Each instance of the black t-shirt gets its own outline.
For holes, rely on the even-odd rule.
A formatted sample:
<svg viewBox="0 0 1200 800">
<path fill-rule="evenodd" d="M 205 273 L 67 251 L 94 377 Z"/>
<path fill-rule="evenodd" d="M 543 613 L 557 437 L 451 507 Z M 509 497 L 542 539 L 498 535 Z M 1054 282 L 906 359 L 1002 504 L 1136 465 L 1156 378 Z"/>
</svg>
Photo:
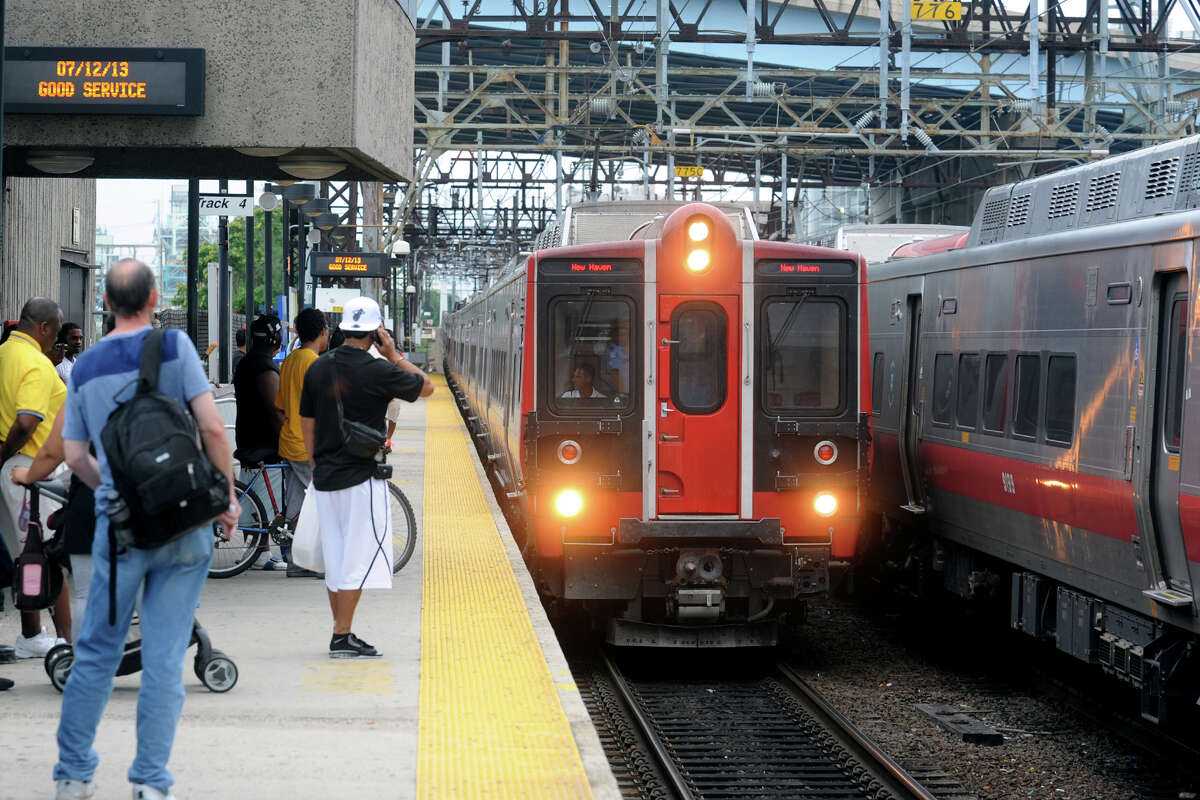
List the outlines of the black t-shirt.
<svg viewBox="0 0 1200 800">
<path fill-rule="evenodd" d="M 264 372 L 280 372 L 269 354 L 251 350 L 243 357 L 234 373 L 234 383 L 236 402 L 236 447 L 245 453 L 268 451 L 275 452 L 278 446 L 278 437 L 272 416 L 276 414 L 273 398 L 263 398 L 259 385 L 259 378 Z"/>
<path fill-rule="evenodd" d="M 320 356 L 306 372 L 299 407 L 301 417 L 314 418 L 315 440 L 313 458 L 316 464 L 314 475 L 315 488 L 322 491 L 335 491 L 357 485 L 370 478 L 374 470 L 374 460 L 354 457 L 344 451 L 334 391 L 335 381 L 340 382 L 344 419 L 370 425 L 381 432 L 385 431 L 385 412 L 390 399 L 397 398 L 412 402 L 419 398 L 424 382 L 420 376 L 401 369 L 382 358 L 378 359 L 362 349 L 345 345 Z"/>
</svg>

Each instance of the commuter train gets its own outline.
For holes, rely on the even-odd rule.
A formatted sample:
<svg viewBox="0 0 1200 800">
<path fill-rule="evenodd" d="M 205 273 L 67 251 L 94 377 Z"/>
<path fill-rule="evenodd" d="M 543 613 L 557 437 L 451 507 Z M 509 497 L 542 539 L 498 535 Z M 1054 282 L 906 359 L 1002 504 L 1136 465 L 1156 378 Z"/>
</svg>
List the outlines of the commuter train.
<svg viewBox="0 0 1200 800">
<path fill-rule="evenodd" d="M 744 206 L 637 201 L 573 206 L 522 258 L 477 297 L 445 318 L 445 372 L 507 508 L 531 571 L 551 603 L 585 610 L 605 623 L 608 641 L 626 646 L 721 647 L 771 645 L 778 636 L 780 615 L 829 590 L 831 569 L 853 557 L 859 532 L 860 506 L 870 458 L 868 387 L 864 379 L 867 326 L 861 259 L 847 252 L 758 239 L 753 220 Z"/>
<path fill-rule="evenodd" d="M 1200 390 L 1200 320 L 1195 303 L 1200 252 L 1200 137 L 1192 137 L 986 191 L 968 235 L 910 247 L 904 257 L 868 269 L 875 454 L 870 508 L 896 563 L 918 565 L 924 576 L 965 597 L 1006 591 L 1012 628 L 1056 643 L 1057 648 L 1141 689 L 1142 716 L 1159 722 L 1171 707 L 1194 705 L 1200 692 L 1196 659 L 1200 578 Z"/>
</svg>

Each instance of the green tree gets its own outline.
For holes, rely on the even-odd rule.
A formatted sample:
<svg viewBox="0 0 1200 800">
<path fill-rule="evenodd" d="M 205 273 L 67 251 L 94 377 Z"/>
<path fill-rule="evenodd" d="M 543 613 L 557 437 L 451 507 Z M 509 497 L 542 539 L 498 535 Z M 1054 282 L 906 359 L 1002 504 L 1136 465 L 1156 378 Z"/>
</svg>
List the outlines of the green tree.
<svg viewBox="0 0 1200 800">
<path fill-rule="evenodd" d="M 423 294 L 422 301 L 422 315 L 426 312 L 431 312 L 432 325 L 436 327 L 440 324 L 440 300 L 441 294 L 439 290 L 432 287 L 428 287 Z"/>
<path fill-rule="evenodd" d="M 245 234 L 247 217 L 235 217 L 229 221 L 229 260 L 233 295 L 233 309 L 235 313 L 244 311 L 246 298 Z M 256 310 L 262 310 L 264 306 L 265 280 L 264 270 L 265 260 L 265 213 L 257 207 L 254 215 L 255 279 L 254 298 Z M 283 221 L 281 213 L 272 214 L 273 252 L 274 266 L 272 284 L 273 295 L 278 296 L 284 288 L 284 250 L 282 242 Z M 207 308 L 208 297 L 207 274 L 207 263 L 219 261 L 219 248 L 215 243 L 203 242 L 199 248 L 200 274 L 199 278 L 198 297 L 200 308 Z M 181 283 L 172 302 L 177 306 L 186 306 L 187 285 Z"/>
</svg>

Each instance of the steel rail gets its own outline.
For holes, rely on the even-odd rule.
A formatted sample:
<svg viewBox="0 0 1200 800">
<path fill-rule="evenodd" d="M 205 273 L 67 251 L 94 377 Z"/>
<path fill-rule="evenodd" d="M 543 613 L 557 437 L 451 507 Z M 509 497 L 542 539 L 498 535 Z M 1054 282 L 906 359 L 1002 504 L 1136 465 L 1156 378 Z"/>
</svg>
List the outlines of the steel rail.
<svg viewBox="0 0 1200 800">
<path fill-rule="evenodd" d="M 640 729 L 660 768 L 678 797 L 682 800 L 693 800 L 695 796 L 687 782 L 654 729 L 652 724 L 631 692 L 627 681 L 606 653 L 601 653 L 601 657 L 612 681 L 628 710 L 631 717 Z"/>
<path fill-rule="evenodd" d="M 863 766 L 875 766 L 881 771 L 876 776 L 882 779 L 888 791 L 899 798 L 912 798 L 922 800 L 936 800 L 935 796 L 893 759 L 876 743 L 860 730 L 815 689 L 789 667 L 778 663 L 777 670 L 787 681 L 790 686 L 799 692 L 808 710 L 829 730 L 837 734 L 840 742 Z"/>
</svg>

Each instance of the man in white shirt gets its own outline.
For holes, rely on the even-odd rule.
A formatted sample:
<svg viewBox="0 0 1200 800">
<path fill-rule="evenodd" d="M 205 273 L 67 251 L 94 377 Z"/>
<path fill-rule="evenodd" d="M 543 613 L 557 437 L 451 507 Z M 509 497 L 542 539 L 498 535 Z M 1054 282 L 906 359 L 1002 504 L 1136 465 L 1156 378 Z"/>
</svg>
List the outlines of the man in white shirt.
<svg viewBox="0 0 1200 800">
<path fill-rule="evenodd" d="M 56 371 L 65 383 L 69 382 L 70 375 L 76 359 L 83 349 L 83 330 L 77 323 L 65 322 L 60 329 L 55 347 L 63 350 L 62 359 L 56 366 Z"/>
<path fill-rule="evenodd" d="M 589 363 L 581 363 L 573 370 L 572 381 L 573 388 L 559 395 L 561 399 L 606 399 L 604 395 L 594 389 L 595 370 Z"/>
</svg>

